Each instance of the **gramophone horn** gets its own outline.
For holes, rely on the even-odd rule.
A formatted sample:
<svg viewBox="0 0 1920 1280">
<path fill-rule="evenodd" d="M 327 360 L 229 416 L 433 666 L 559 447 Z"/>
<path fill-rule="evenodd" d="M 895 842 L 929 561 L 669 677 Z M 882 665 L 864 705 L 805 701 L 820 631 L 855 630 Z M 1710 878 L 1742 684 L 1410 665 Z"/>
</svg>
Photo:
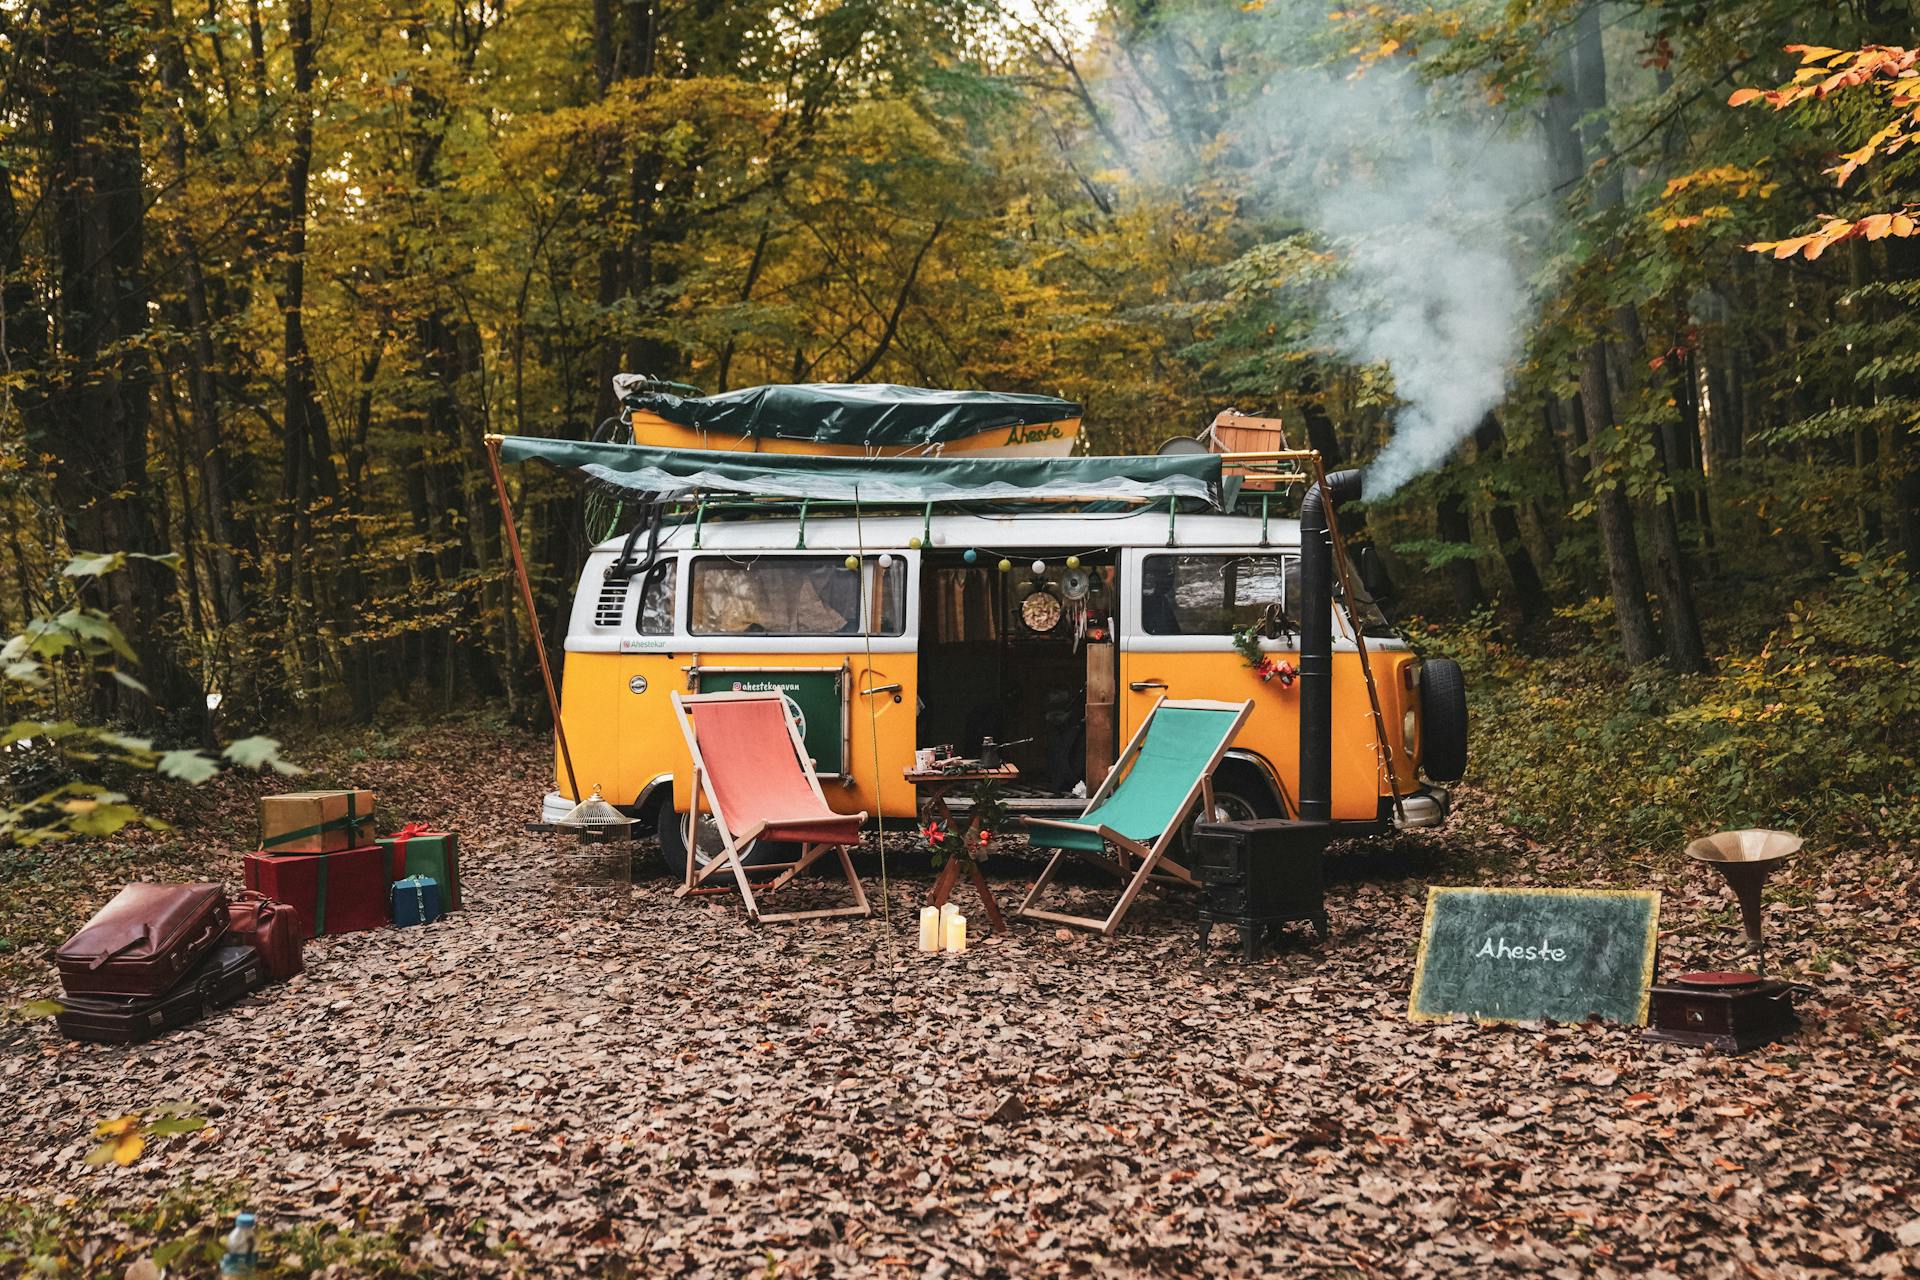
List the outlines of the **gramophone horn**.
<svg viewBox="0 0 1920 1280">
<path fill-rule="evenodd" d="M 1801 837 L 1788 832 L 1766 829 L 1748 829 L 1724 832 L 1694 840 L 1686 848 L 1687 855 L 1694 860 L 1715 866 L 1733 889 L 1739 902 L 1746 935 L 1750 946 L 1757 950 L 1761 944 L 1763 886 L 1780 861 L 1801 849 L 1804 843 Z"/>
</svg>

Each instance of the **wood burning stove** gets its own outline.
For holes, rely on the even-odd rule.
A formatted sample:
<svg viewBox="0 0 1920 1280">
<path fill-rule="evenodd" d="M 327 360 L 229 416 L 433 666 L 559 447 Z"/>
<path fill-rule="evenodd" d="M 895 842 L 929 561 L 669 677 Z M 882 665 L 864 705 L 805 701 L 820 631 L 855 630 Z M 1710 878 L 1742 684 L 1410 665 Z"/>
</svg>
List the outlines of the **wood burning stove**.
<svg viewBox="0 0 1920 1280">
<path fill-rule="evenodd" d="M 1211 927 L 1217 923 L 1233 924 L 1239 929 L 1244 959 L 1256 959 L 1263 938 L 1286 922 L 1309 921 L 1322 941 L 1330 931 L 1323 898 L 1322 853 L 1331 836 L 1330 823 L 1273 819 L 1200 823 L 1193 844 L 1191 872 L 1203 883 L 1198 908 L 1202 951 L 1206 950 Z"/>
</svg>

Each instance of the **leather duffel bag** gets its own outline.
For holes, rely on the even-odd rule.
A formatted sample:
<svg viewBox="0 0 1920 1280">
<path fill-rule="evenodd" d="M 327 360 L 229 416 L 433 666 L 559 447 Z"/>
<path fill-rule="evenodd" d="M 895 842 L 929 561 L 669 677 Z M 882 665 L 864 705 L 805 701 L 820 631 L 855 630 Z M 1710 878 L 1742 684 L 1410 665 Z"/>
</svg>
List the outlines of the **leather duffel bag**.
<svg viewBox="0 0 1920 1280">
<path fill-rule="evenodd" d="M 154 996 L 169 990 L 228 930 L 227 899 L 222 885 L 210 883 L 186 884 L 137 883 L 128 885 L 55 953 L 64 990 L 69 994 Z"/>
<path fill-rule="evenodd" d="M 257 952 L 268 974 L 275 980 L 285 980 L 303 971 L 303 930 L 297 910 L 289 904 L 279 902 L 257 891 L 246 890 L 228 908 L 230 924 L 228 943 L 250 946 Z"/>
</svg>

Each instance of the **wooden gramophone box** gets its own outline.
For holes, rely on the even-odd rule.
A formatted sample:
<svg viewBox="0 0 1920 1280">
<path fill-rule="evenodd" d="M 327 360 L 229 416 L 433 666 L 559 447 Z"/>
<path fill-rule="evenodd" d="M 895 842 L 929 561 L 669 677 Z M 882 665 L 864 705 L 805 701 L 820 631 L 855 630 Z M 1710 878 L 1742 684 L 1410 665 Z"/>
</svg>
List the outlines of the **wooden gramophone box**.
<svg viewBox="0 0 1920 1280">
<path fill-rule="evenodd" d="M 1743 972 L 1701 972 L 1682 975 L 1670 983 L 1651 986 L 1646 1039 L 1716 1048 L 1735 1054 L 1775 1040 L 1798 1030 L 1790 984 Z"/>
</svg>

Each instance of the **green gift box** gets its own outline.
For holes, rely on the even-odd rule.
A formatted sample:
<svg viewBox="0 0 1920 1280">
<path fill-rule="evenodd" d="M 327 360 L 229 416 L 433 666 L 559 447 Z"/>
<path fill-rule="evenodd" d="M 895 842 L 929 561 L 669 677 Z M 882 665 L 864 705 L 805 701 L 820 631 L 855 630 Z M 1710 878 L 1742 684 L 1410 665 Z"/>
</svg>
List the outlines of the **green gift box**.
<svg viewBox="0 0 1920 1280">
<path fill-rule="evenodd" d="M 390 853 L 390 880 L 396 882 L 410 876 L 423 875 L 432 878 L 444 890 L 445 910 L 459 909 L 462 904 L 457 855 L 457 835 L 433 830 L 425 824 L 410 823 L 391 835 L 378 838 L 377 844 Z"/>
</svg>

